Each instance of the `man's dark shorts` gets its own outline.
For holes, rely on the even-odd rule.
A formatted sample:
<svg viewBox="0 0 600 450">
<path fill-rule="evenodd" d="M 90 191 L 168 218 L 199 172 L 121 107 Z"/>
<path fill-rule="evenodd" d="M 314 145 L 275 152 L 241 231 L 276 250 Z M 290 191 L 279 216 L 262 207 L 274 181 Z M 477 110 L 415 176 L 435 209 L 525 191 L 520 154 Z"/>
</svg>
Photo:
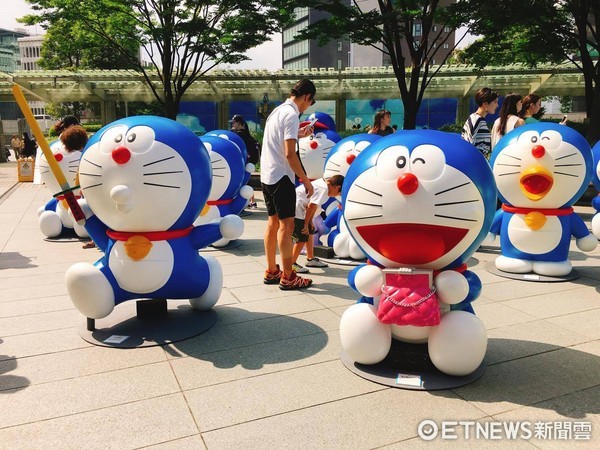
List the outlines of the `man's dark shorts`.
<svg viewBox="0 0 600 450">
<path fill-rule="evenodd" d="M 302 231 L 305 223 L 305 219 L 294 218 L 294 228 L 292 236 L 293 242 L 299 242 L 306 243 L 310 235 L 316 234 L 316 230 L 312 224 L 313 223 L 309 224 L 309 234 L 303 234 Z"/>
<path fill-rule="evenodd" d="M 279 219 L 283 219 L 290 218 L 295 216 L 296 196 L 295 187 L 292 181 L 287 176 L 283 176 L 278 182 L 273 185 L 262 184 L 263 195 L 269 217 L 277 214 Z"/>
</svg>

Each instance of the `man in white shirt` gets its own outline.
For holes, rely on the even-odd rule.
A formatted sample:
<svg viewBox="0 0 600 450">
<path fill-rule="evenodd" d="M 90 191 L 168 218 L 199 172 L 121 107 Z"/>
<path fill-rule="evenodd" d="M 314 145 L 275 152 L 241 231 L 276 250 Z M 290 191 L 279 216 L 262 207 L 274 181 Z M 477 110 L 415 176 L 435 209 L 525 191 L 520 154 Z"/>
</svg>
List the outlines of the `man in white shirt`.
<svg viewBox="0 0 600 450">
<path fill-rule="evenodd" d="M 307 288 L 312 284 L 312 280 L 300 277 L 292 268 L 292 234 L 294 227 L 296 196 L 294 180 L 296 175 L 302 182 L 307 193 L 312 196 L 313 187 L 304 170 L 296 153 L 297 139 L 312 134 L 312 127 L 308 125 L 299 129 L 299 115 L 315 103 L 316 87 L 309 79 L 302 79 L 292 88 L 290 98 L 273 110 L 267 119 L 265 126 L 260 163 L 261 184 L 268 214 L 268 220 L 264 243 L 267 262 L 267 268 L 263 280 L 265 284 L 279 284 L 280 289 L 287 290 Z M 276 250 L 278 246 L 282 264 L 282 271 L 276 263 Z"/>
<path fill-rule="evenodd" d="M 315 231 L 312 221 L 315 216 L 320 210 L 323 204 L 331 197 L 336 197 L 340 195 L 344 178 L 342 175 L 335 175 L 326 179 L 321 178 L 313 181 L 314 193 L 309 197 L 302 185 L 296 188 L 296 212 L 294 220 L 294 230 L 292 236 L 294 242 L 293 253 L 293 268 L 298 273 L 307 273 L 308 269 L 297 264 L 297 260 L 305 244 L 307 248 L 306 252 L 307 256 L 306 267 L 327 267 L 327 265 L 314 256 L 314 247 L 311 236 Z"/>
</svg>

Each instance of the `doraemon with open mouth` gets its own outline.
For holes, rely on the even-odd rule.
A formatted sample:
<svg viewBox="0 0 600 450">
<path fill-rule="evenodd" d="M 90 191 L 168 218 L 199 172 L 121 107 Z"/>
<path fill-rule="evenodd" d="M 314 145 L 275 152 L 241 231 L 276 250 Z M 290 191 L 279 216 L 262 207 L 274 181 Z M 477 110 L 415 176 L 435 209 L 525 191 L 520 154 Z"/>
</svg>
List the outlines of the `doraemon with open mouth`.
<svg viewBox="0 0 600 450">
<path fill-rule="evenodd" d="M 165 118 L 148 116 L 138 116 L 119 120 L 104 127 L 91 138 L 82 154 L 79 177 L 84 199 L 80 201 L 86 216 L 86 229 L 99 248 L 105 253 L 94 265 L 79 262 L 68 269 L 66 275 L 67 290 L 77 309 L 87 317 L 97 319 L 105 317 L 121 302 L 136 298 L 188 299 L 195 309 L 209 309 L 218 301 L 222 288 L 222 270 L 217 260 L 209 256 L 200 256 L 198 250 L 224 237 L 231 239 L 238 238 L 244 228 L 240 217 L 230 215 L 215 223 L 199 226 L 192 225 L 205 203 L 210 192 L 212 175 L 209 155 L 199 139 L 183 125 Z"/>
<path fill-rule="evenodd" d="M 326 160 L 324 174 L 325 178 L 337 175 L 345 176 L 351 164 L 361 152 L 374 142 L 381 138 L 376 134 L 370 134 L 362 133 L 350 136 L 343 139 L 334 146 Z M 342 217 L 343 213 L 341 208 L 329 208 L 325 224 L 331 230 L 327 237 L 327 242 L 328 246 L 333 247 L 335 254 L 341 258 L 350 258 L 358 260 L 364 259 L 365 255 L 351 237 L 347 229 L 345 222 Z"/>
<path fill-rule="evenodd" d="M 50 238 L 58 238 L 67 235 L 68 231 L 74 231 L 78 237 L 85 238 L 89 237 L 87 232 L 84 227 L 76 223 L 68 213 L 68 207 L 64 199 L 64 195 L 60 195 L 47 202 L 45 206 L 39 208 L 38 213 L 38 221 L 41 233 Z M 60 140 L 56 140 L 50 144 L 50 148 L 61 170 L 65 176 L 70 186 L 77 186 L 77 175 L 81 155 L 81 151 L 67 151 Z M 43 152 L 39 159 L 40 180 L 54 194 L 61 193 L 62 189 L 50 169 L 49 164 Z M 80 198 L 80 192 L 76 191 L 76 198 Z"/>
<path fill-rule="evenodd" d="M 537 123 L 520 127 L 507 134 L 494 149 L 490 160 L 502 205 L 495 218 L 491 230 L 492 235 L 500 234 L 501 255 L 495 260 L 496 267 L 501 271 L 519 274 L 532 273 L 553 277 L 568 275 L 573 270 L 568 255 L 571 236 L 575 237 L 578 248 L 583 251 L 592 251 L 597 245 L 597 239 L 591 234 L 582 219 L 574 213 L 572 206 L 588 186 L 592 175 L 592 154 L 589 145 L 581 135 L 571 128 L 551 123 Z"/>
<path fill-rule="evenodd" d="M 350 273 L 349 284 L 365 297 L 343 313 L 340 326 L 341 345 L 349 357 L 360 364 L 375 364 L 383 360 L 389 352 L 392 338 L 411 343 L 427 343 L 431 361 L 443 373 L 459 376 L 473 373 L 482 362 L 487 346 L 487 339 L 484 326 L 474 313 L 470 303 L 480 295 L 481 282 L 474 273 L 466 269 L 466 262 L 487 234 L 493 218 L 496 199 L 494 180 L 489 165 L 477 149 L 457 136 L 435 131 L 413 130 L 381 138 L 365 149 L 348 169 L 342 192 L 344 219 L 353 238 L 368 257 L 370 264 L 359 266 Z M 386 286 L 387 275 L 381 269 L 397 269 L 401 271 L 423 271 L 431 276 L 432 284 L 426 287 L 429 292 L 418 301 L 430 300 L 430 308 L 438 308 L 437 320 L 431 321 L 391 322 L 381 320 L 379 309 L 383 303 L 383 295 L 391 288 L 404 292 L 408 299 L 414 293 L 405 286 Z"/>
</svg>

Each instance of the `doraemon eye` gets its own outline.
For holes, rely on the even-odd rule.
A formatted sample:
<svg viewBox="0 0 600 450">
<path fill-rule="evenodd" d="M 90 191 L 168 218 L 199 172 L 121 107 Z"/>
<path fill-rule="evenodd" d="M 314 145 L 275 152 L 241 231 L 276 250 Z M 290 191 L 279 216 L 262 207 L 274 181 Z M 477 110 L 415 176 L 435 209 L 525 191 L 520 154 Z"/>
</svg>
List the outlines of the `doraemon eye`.
<svg viewBox="0 0 600 450">
<path fill-rule="evenodd" d="M 428 180 L 434 180 L 438 178 L 442 175 L 446 162 L 444 153 L 439 147 L 432 145 L 422 145 L 415 148 L 410 155 L 410 164 L 411 170 L 419 179 Z"/>
<path fill-rule="evenodd" d="M 562 137 L 559 132 L 552 130 L 546 130 L 540 135 L 540 139 L 537 143 L 541 145 L 547 150 L 551 150 L 558 149 L 562 142 Z"/>
<path fill-rule="evenodd" d="M 320 139 L 325 139 L 327 138 L 326 134 L 322 132 L 317 132 L 319 133 L 314 134 L 314 137 Z"/>
<path fill-rule="evenodd" d="M 99 143 L 99 148 L 101 152 L 105 153 L 109 153 L 116 148 L 120 146 L 125 145 L 124 140 L 127 131 L 127 127 L 123 126 L 116 126 L 107 130 L 103 135 Z"/>
<path fill-rule="evenodd" d="M 149 150 L 153 143 L 155 139 L 155 135 L 153 130 L 149 127 L 145 126 L 137 126 L 127 131 L 129 132 L 125 135 L 125 140 L 124 145 L 131 151 L 135 153 L 143 153 Z"/>
<path fill-rule="evenodd" d="M 530 149 L 534 146 L 540 144 L 540 136 L 538 132 L 534 131 L 527 131 L 522 133 L 519 137 L 517 142 L 519 147 L 525 150 Z"/>
<path fill-rule="evenodd" d="M 394 146 L 383 151 L 378 157 L 376 165 L 376 174 L 382 179 L 386 181 L 391 181 L 396 180 L 399 176 L 408 171 L 410 167 L 409 162 L 409 153 L 407 148 L 402 146 Z"/>
<path fill-rule="evenodd" d="M 357 143 L 355 147 L 356 152 L 359 153 L 361 152 L 370 145 L 371 145 L 371 142 L 367 141 L 361 141 Z"/>
</svg>

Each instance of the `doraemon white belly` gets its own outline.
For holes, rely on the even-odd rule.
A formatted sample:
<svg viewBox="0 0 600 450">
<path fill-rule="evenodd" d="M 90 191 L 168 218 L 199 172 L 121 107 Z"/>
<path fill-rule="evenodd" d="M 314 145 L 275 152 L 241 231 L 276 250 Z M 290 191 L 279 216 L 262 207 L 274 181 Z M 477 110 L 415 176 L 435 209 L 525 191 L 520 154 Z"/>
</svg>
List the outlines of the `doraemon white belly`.
<svg viewBox="0 0 600 450">
<path fill-rule="evenodd" d="M 516 249 L 526 253 L 535 254 L 544 254 L 553 250 L 559 243 L 563 234 L 562 224 L 557 216 L 545 216 L 545 222 L 543 226 L 535 231 L 526 224 L 525 219 L 526 216 L 521 214 L 514 214 L 509 221 L 507 230 L 510 241 Z"/>
<path fill-rule="evenodd" d="M 148 293 L 158 290 L 166 284 L 172 273 L 174 265 L 174 255 L 170 244 L 166 241 L 152 241 L 152 247 L 147 256 L 140 260 L 134 260 L 129 257 L 125 250 L 125 242 L 121 241 L 117 241 L 112 248 L 109 257 L 109 267 L 121 288 L 134 293 Z"/>
</svg>

